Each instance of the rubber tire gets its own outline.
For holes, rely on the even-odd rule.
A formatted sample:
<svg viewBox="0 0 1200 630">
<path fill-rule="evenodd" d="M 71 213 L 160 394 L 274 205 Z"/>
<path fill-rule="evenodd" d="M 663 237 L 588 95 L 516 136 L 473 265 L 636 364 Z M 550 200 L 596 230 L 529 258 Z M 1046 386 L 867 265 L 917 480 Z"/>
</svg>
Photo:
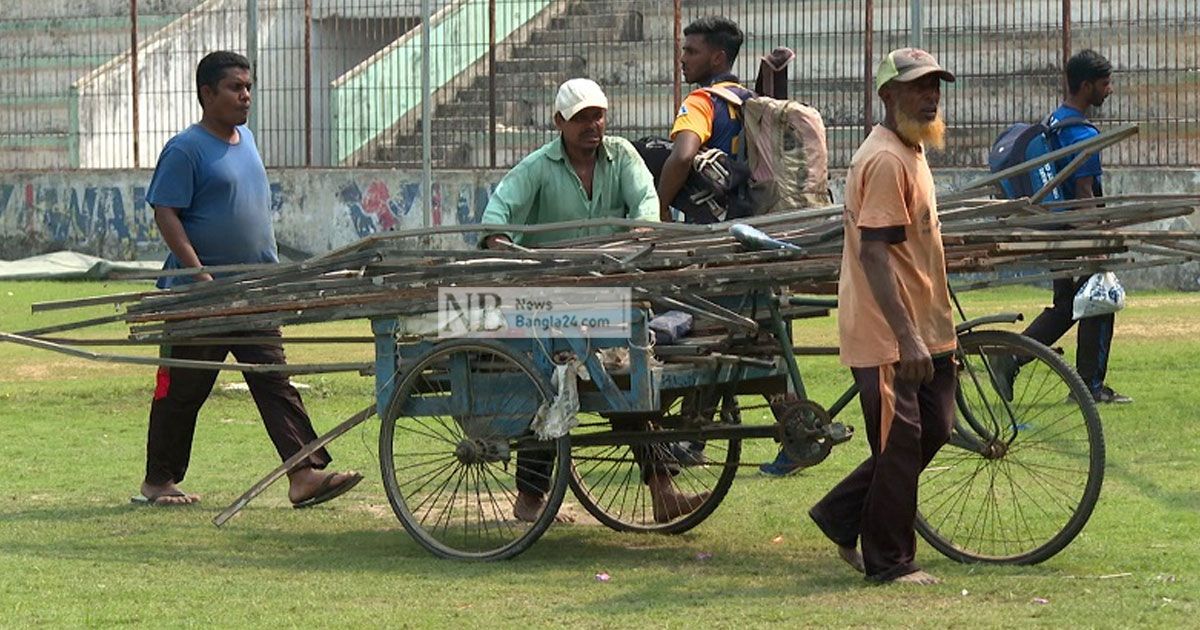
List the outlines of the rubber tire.
<svg viewBox="0 0 1200 630">
<path fill-rule="evenodd" d="M 1099 413 L 1089 391 L 1075 370 L 1054 350 L 1028 337 L 1008 331 L 986 330 L 967 333 L 959 337 L 960 351 L 967 354 L 974 348 L 984 347 L 993 348 L 1007 346 L 1029 354 L 1050 367 L 1068 386 L 1081 410 L 1088 436 L 1088 478 L 1078 504 L 1072 516 L 1056 534 L 1037 546 L 1018 553 L 1001 556 L 987 555 L 975 550 L 965 549 L 945 538 L 918 513 L 915 524 L 917 532 L 933 547 L 947 557 L 958 562 L 1017 565 L 1030 565 L 1042 562 L 1052 557 L 1071 543 L 1087 523 L 1099 498 L 1103 482 L 1105 462 L 1105 443 Z M 960 391 L 955 393 L 960 413 L 973 415 Z M 949 445 L 942 448 L 955 448 Z"/>
<path fill-rule="evenodd" d="M 594 501 L 578 475 L 572 460 L 568 482 L 573 494 L 586 511 L 607 527 L 619 532 L 650 533 L 672 535 L 680 534 L 690 530 L 699 525 L 713 513 L 727 495 L 735 479 L 740 461 L 741 447 L 741 439 L 727 440 L 726 458 L 721 472 L 716 482 L 711 489 L 711 496 L 698 508 L 682 518 L 663 524 L 647 525 L 627 522 L 608 512 Z M 635 479 L 635 483 L 641 483 L 640 473 Z"/>
<path fill-rule="evenodd" d="M 570 453 L 569 438 L 565 436 L 554 441 L 553 447 L 556 457 L 554 467 L 554 482 L 546 499 L 547 503 L 540 516 L 523 535 L 500 548 L 480 553 L 463 551 L 446 546 L 428 534 L 419 524 L 408 509 L 396 484 L 392 447 L 397 413 L 403 396 L 413 380 L 422 373 L 426 366 L 442 357 L 458 352 L 481 351 L 504 357 L 523 371 L 533 382 L 541 395 L 548 400 L 553 398 L 554 393 L 547 379 L 539 373 L 524 355 L 514 352 L 503 344 L 478 340 L 460 339 L 440 343 L 422 356 L 404 373 L 382 418 L 379 451 L 383 484 L 391 506 L 406 531 L 422 546 L 436 556 L 453 560 L 486 561 L 509 559 L 525 551 L 540 538 L 554 521 L 566 492 Z"/>
</svg>

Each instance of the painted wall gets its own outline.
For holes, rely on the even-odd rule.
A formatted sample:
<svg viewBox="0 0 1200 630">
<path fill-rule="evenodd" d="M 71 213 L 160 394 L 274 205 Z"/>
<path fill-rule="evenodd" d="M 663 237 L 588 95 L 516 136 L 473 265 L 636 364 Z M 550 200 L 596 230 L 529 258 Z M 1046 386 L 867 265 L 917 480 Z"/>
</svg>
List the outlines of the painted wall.
<svg viewBox="0 0 1200 630">
<path fill-rule="evenodd" d="M 159 258 L 165 252 L 144 195 L 151 170 L 85 171 L 68 172 L 0 172 L 0 259 L 14 259 L 49 251 L 68 249 L 119 260 Z M 422 214 L 420 172 L 365 169 L 269 169 L 276 236 L 282 244 L 317 255 L 377 232 L 420 228 L 427 224 Z M 465 225 L 477 223 L 492 190 L 504 171 L 437 171 L 433 190 L 431 225 Z M 1200 170 L 1142 169 L 1115 169 L 1106 174 L 1109 194 L 1135 193 L 1200 193 Z M 1200 290 L 1200 264 L 1194 264 L 1121 275 L 1128 286 Z M 940 188 L 948 190 L 981 175 L 981 171 L 942 169 L 936 174 Z M 438 236 L 433 247 L 458 248 L 474 246 L 477 234 Z M 1199 229 L 1200 217 L 1170 221 L 1158 227 L 1173 229 Z M 836 173 L 833 187 L 840 200 L 844 174 Z"/>
</svg>

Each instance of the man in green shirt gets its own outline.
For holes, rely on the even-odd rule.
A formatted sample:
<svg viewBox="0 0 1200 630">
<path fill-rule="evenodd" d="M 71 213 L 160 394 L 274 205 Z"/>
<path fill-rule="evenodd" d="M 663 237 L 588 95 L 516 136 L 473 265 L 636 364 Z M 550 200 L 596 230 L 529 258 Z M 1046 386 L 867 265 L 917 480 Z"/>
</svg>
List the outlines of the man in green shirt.
<svg viewBox="0 0 1200 630">
<path fill-rule="evenodd" d="M 607 98 L 596 82 L 581 78 L 568 80 L 560 88 L 556 97 L 554 120 L 561 136 L 527 156 L 503 178 L 487 205 L 481 222 L 486 225 L 531 225 L 592 219 L 627 218 L 658 222 L 659 204 L 652 176 L 630 142 L 620 137 L 605 137 Z M 709 497 L 709 492 L 693 495 L 680 492 L 672 481 L 672 467 L 663 462 L 650 463 L 649 449 L 635 447 L 634 451 L 651 494 L 655 521 L 668 522 L 695 510 Z M 536 452 L 525 451 L 518 457 L 517 474 L 518 495 L 514 505 L 514 517 L 533 522 L 544 507 L 549 478 L 549 463 L 538 459 Z M 535 233 L 508 233 L 501 230 L 490 231 L 480 244 L 485 248 L 503 248 L 505 242 L 535 248 L 561 240 L 616 233 L 622 228 L 584 225 L 577 228 Z M 644 429 L 644 419 L 613 420 L 622 431 Z"/>
<path fill-rule="evenodd" d="M 658 203 L 652 176 L 629 141 L 619 137 L 604 136 L 608 100 L 599 86 L 591 80 L 579 78 L 567 81 L 558 89 L 554 119 L 561 136 L 528 155 L 504 177 L 492 195 L 481 220 L 483 224 L 533 225 L 588 219 L 623 218 L 658 221 Z M 527 234 L 493 233 L 484 238 L 484 247 L 493 248 L 499 240 L 507 240 L 524 247 L 541 247 L 553 241 L 616 233 L 620 228 L 596 226 Z"/>
</svg>

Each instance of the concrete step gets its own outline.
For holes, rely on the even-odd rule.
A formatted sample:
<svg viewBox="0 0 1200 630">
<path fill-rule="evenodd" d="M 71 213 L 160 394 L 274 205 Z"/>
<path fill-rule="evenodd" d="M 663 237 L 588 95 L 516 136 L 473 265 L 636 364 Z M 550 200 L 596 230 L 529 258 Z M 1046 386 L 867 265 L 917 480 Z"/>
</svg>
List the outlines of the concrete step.
<svg viewBox="0 0 1200 630">
<path fill-rule="evenodd" d="M 395 144 L 380 147 L 365 165 L 415 165 L 420 168 L 422 155 L 420 136 L 407 136 L 402 138 Z M 470 146 L 460 143 L 436 144 L 431 147 L 432 160 L 440 166 L 462 165 L 467 160 L 470 150 Z"/>
<path fill-rule="evenodd" d="M 130 12 L 130 0 L 56 0 L 39 2 L 33 1 L 7 0 L 0 4 L 0 21 L 23 19 L 56 18 L 69 18 L 83 16 L 105 17 L 128 16 Z M 194 8 L 200 3 L 196 0 L 138 0 L 139 15 L 159 15 L 182 14 Z"/>
<path fill-rule="evenodd" d="M 498 124 L 509 126 L 534 125 L 548 116 L 551 108 L 550 104 L 538 103 L 523 100 L 515 101 L 501 101 L 497 100 L 496 119 Z M 488 102 L 456 102 L 439 106 L 435 112 L 435 120 L 439 118 L 453 118 L 478 117 L 488 120 L 490 112 Z"/>
<path fill-rule="evenodd" d="M 69 137 L 65 134 L 27 135 L 29 134 L 14 135 L 0 132 L 0 170 L 28 170 L 66 168 L 70 166 Z"/>
<path fill-rule="evenodd" d="M 630 27 L 616 31 L 602 28 L 578 28 L 535 31 L 528 40 L 531 45 L 545 45 L 576 46 L 580 44 L 606 44 L 618 41 L 641 41 L 643 35 L 641 29 Z"/>
<path fill-rule="evenodd" d="M 496 62 L 496 74 L 520 74 L 532 72 L 551 72 L 565 74 L 572 76 L 580 76 L 586 73 L 587 62 L 583 56 L 571 54 L 552 56 L 545 56 L 548 51 L 542 50 L 542 57 L 528 57 Z"/>
<path fill-rule="evenodd" d="M 0 134 L 11 133 L 66 133 L 70 131 L 70 99 L 66 97 L 12 97 L 0 96 Z"/>
<path fill-rule="evenodd" d="M 611 13 L 587 14 L 574 14 L 568 13 L 551 19 L 548 30 L 601 30 L 611 34 L 621 32 L 631 20 L 636 21 L 639 16 L 636 12 L 629 10 L 618 10 Z"/>
<path fill-rule="evenodd" d="M 33 96 L 61 96 L 67 94 L 75 81 L 109 58 L 106 56 L 102 58 L 71 57 L 65 58 L 39 58 L 28 64 L 17 67 L 6 64 L 0 64 L 0 94 L 28 97 Z"/>
<path fill-rule="evenodd" d="M 548 88 L 556 90 L 560 84 L 573 76 L 562 72 L 529 72 L 525 73 L 496 73 L 496 85 L 500 88 L 532 89 L 541 88 Z M 475 79 L 472 86 L 478 89 L 487 89 L 489 78 L 485 75 Z"/>
<path fill-rule="evenodd" d="M 60 18 L 19 20 L 0 23 L 0 58 L 19 58 L 33 56 L 107 55 L 114 56 L 128 49 L 130 44 L 130 20 L 126 17 L 102 17 L 98 18 Z M 146 38 L 179 17 L 175 15 L 139 16 L 139 38 Z"/>
<path fill-rule="evenodd" d="M 635 12 L 645 15 L 661 15 L 669 17 L 673 15 L 673 6 L 671 2 L 665 2 L 661 0 L 580 0 L 571 4 L 565 12 L 567 17 L 600 16 Z"/>
</svg>

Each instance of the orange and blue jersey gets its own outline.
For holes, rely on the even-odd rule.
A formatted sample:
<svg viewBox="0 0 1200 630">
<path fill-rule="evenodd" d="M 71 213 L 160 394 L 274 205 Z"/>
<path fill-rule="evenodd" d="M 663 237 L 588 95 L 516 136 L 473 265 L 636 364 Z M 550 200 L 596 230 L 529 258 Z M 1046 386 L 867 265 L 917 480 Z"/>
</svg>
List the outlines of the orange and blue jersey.
<svg viewBox="0 0 1200 630">
<path fill-rule="evenodd" d="M 724 87 L 744 98 L 751 97 L 751 93 L 739 84 L 737 77 L 731 73 L 715 76 L 712 81 L 689 94 L 681 105 L 671 129 L 670 137 L 673 141 L 680 131 L 691 131 L 698 136 L 703 148 L 717 148 L 732 156 L 738 155 L 739 148 L 738 143 L 742 130 L 742 123 L 737 109 L 721 98 L 705 91 L 703 87 Z"/>
</svg>

